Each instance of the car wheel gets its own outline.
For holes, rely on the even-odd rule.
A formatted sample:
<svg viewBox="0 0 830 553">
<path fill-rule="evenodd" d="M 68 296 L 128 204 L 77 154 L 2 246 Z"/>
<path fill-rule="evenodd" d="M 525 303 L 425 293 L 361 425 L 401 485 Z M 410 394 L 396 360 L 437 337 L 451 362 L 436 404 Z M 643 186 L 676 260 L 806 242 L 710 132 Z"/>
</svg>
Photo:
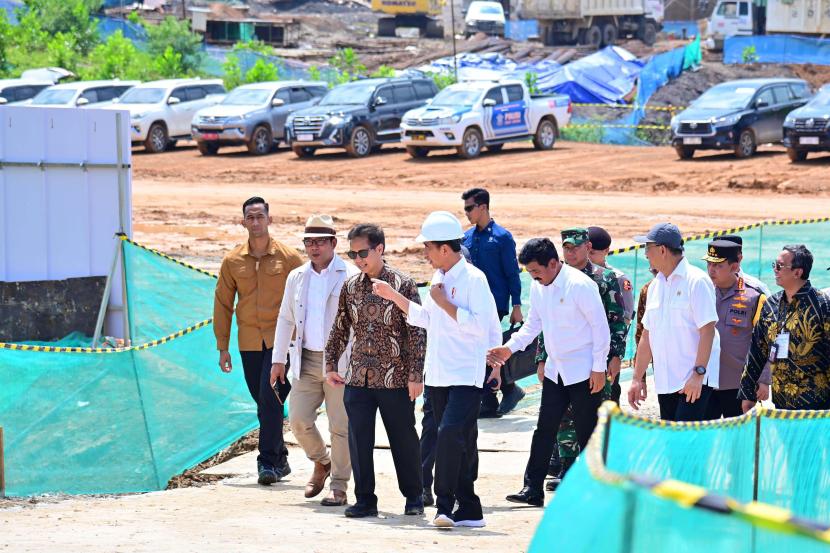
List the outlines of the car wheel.
<svg viewBox="0 0 830 553">
<path fill-rule="evenodd" d="M 406 150 L 409 155 L 414 158 L 424 158 L 429 155 L 429 151 L 426 147 L 407 146 Z"/>
<path fill-rule="evenodd" d="M 368 129 L 362 126 L 358 126 L 353 130 L 349 141 L 346 147 L 347 152 L 353 157 L 359 158 L 368 156 L 372 152 L 373 142 L 372 137 Z"/>
<path fill-rule="evenodd" d="M 739 136 L 738 142 L 735 147 L 735 156 L 739 158 L 748 158 L 755 154 L 757 147 L 754 134 L 751 130 L 747 129 L 741 132 Z"/>
<path fill-rule="evenodd" d="M 297 157 L 302 158 L 308 158 L 312 157 L 315 153 L 316 149 L 312 147 L 304 146 L 298 146 L 294 145 L 296 146 L 292 146 L 292 150 Z"/>
<path fill-rule="evenodd" d="M 457 152 L 459 156 L 465 159 L 471 159 L 479 156 L 483 146 L 483 141 L 481 133 L 477 128 L 469 128 L 465 130 L 462 139 L 462 145 L 457 148 Z"/>
<path fill-rule="evenodd" d="M 675 147 L 678 158 L 684 160 L 692 159 L 696 149 L 685 146 L 679 145 Z"/>
<path fill-rule="evenodd" d="M 652 46 L 656 42 L 657 32 L 656 26 L 651 22 L 647 22 L 643 24 L 639 37 L 644 44 L 648 46 Z"/>
<path fill-rule="evenodd" d="M 219 145 L 211 143 L 202 142 L 198 142 L 197 147 L 200 153 L 205 156 L 209 156 L 216 155 L 219 150 Z"/>
<path fill-rule="evenodd" d="M 603 26 L 602 31 L 602 46 L 613 46 L 616 42 L 618 35 L 618 31 L 616 26 L 612 23 L 608 23 Z"/>
<path fill-rule="evenodd" d="M 490 152 L 495 152 L 493 153 L 499 152 L 503 149 L 504 145 L 503 143 L 501 144 L 496 144 L 488 145 L 486 149 Z"/>
<path fill-rule="evenodd" d="M 556 125 L 549 119 L 545 119 L 540 122 L 533 140 L 534 148 L 538 150 L 549 150 L 553 148 L 556 140 Z"/>
<path fill-rule="evenodd" d="M 808 153 L 806 150 L 799 150 L 792 148 L 788 148 L 787 151 L 788 156 L 791 162 L 802 162 L 807 159 Z"/>
<path fill-rule="evenodd" d="M 253 132 L 250 140 L 247 144 L 247 149 L 249 153 L 256 155 L 263 155 L 269 153 L 273 146 L 273 138 L 270 130 L 266 125 L 262 125 L 255 128 Z"/>
<path fill-rule="evenodd" d="M 600 47 L 602 40 L 602 31 L 598 25 L 591 25 L 581 36 L 580 44 L 591 46 L 593 49 L 597 49 Z"/>
<path fill-rule="evenodd" d="M 144 143 L 145 150 L 151 153 L 159 153 L 164 151 L 167 147 L 169 140 L 166 127 L 160 123 L 153 123 L 148 132 L 147 137 Z"/>
</svg>

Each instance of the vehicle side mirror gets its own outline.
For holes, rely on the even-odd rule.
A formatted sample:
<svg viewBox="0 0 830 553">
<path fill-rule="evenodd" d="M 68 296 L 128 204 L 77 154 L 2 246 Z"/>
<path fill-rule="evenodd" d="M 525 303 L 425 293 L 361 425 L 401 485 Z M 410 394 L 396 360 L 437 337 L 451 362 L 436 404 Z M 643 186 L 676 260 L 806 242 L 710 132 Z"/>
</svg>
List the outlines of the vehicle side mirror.
<svg viewBox="0 0 830 553">
<path fill-rule="evenodd" d="M 434 101 L 432 100 L 434 99 L 430 98 L 426 100 L 425 103 L 427 105 L 431 104 Z"/>
<path fill-rule="evenodd" d="M 182 102 L 181 101 L 178 97 L 172 96 L 168 98 L 167 103 L 169 105 L 174 105 L 179 104 Z"/>
<path fill-rule="evenodd" d="M 284 105 L 285 105 L 285 101 L 283 99 L 279 98 L 274 98 L 271 103 L 272 107 L 280 107 Z"/>
<path fill-rule="evenodd" d="M 385 98 L 381 96 L 377 96 L 374 102 L 375 107 L 376 106 L 381 106 L 386 104 L 387 102 Z"/>
<path fill-rule="evenodd" d="M 117 103 L 121 100 L 120 99 L 116 97 L 117 98 L 112 99 L 112 103 Z"/>
<path fill-rule="evenodd" d="M 769 102 L 763 99 L 758 99 L 755 104 L 755 108 L 760 109 L 765 108 L 769 106 Z"/>
<path fill-rule="evenodd" d="M 76 106 L 82 106 L 87 105 L 90 103 L 88 99 L 86 98 L 78 98 L 76 101 Z"/>
<path fill-rule="evenodd" d="M 322 99 L 322 97 L 313 97 L 311 101 L 311 105 L 315 106 L 319 104 Z"/>
<path fill-rule="evenodd" d="M 496 105 L 496 101 L 494 99 L 488 98 L 484 100 L 483 99 L 482 105 L 485 107 L 493 107 Z"/>
<path fill-rule="evenodd" d="M 8 103 L 8 100 L 5 98 L 0 96 L 0 105 L 4 105 Z"/>
</svg>

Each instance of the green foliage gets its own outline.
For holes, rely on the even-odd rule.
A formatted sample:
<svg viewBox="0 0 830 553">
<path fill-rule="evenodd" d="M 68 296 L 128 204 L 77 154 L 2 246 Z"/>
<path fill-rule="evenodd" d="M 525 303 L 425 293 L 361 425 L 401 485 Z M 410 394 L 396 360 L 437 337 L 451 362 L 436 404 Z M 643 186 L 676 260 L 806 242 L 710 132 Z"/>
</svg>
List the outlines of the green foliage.
<svg viewBox="0 0 830 553">
<path fill-rule="evenodd" d="M 132 80 L 148 80 L 153 78 L 152 70 L 153 64 L 149 55 L 137 49 L 132 41 L 123 36 L 122 32 L 119 30 L 108 37 L 107 41 L 95 47 L 90 56 L 90 65 L 82 71 L 82 76 L 87 79 L 109 79 L 116 78 Z"/>
<path fill-rule="evenodd" d="M 456 76 L 452 73 L 445 74 L 439 73 L 429 73 L 429 75 L 433 80 L 439 90 L 457 82 Z"/>
<path fill-rule="evenodd" d="M 318 81 L 322 80 L 322 75 L 320 69 L 316 66 L 313 65 L 308 68 L 308 79 L 314 81 Z"/>
<path fill-rule="evenodd" d="M 338 51 L 336 55 L 329 59 L 329 64 L 339 73 L 335 80 L 337 84 L 341 84 L 355 80 L 360 76 L 365 74 L 367 70 L 366 66 L 359 60 L 359 58 L 352 48 L 345 48 Z"/>
<path fill-rule="evenodd" d="M 56 37 L 59 33 L 72 38 L 72 49 L 77 51 L 84 55 L 88 54 L 100 40 L 97 29 L 97 21 L 89 16 L 96 13 L 102 5 L 102 0 L 24 0 L 24 9 L 18 11 L 18 15 L 26 12 L 26 22 L 20 21 L 21 25 L 27 24 L 31 25 L 33 21 L 37 21 L 37 27 L 49 36 Z M 60 42 L 68 45 L 68 39 L 64 38 Z"/>
<path fill-rule="evenodd" d="M 158 76 L 164 78 L 173 78 L 180 77 L 187 72 L 183 63 L 183 56 L 181 53 L 174 51 L 172 46 L 167 46 L 163 54 L 155 58 L 153 65 L 153 69 Z"/>
<path fill-rule="evenodd" d="M 526 72 L 524 76 L 524 81 L 527 88 L 530 94 L 539 94 L 540 92 L 538 85 L 538 77 L 537 73 L 533 72 Z"/>
<path fill-rule="evenodd" d="M 258 58 L 250 70 L 246 73 L 245 78 L 246 83 L 250 83 L 271 81 L 275 81 L 279 79 L 279 71 L 276 65 L 267 61 L 262 58 Z"/>
<path fill-rule="evenodd" d="M 83 58 L 81 47 L 76 41 L 74 36 L 60 32 L 59 31 L 47 44 L 46 48 L 48 54 L 49 66 L 55 66 L 62 67 L 73 72 L 78 72 L 78 61 Z"/>
<path fill-rule="evenodd" d="M 370 75 L 371 77 L 386 78 L 391 78 L 396 76 L 396 71 L 393 67 L 385 65 L 381 65 L 379 68 Z"/>
<path fill-rule="evenodd" d="M 583 142 L 600 143 L 603 136 L 603 128 L 598 125 L 588 127 L 568 125 L 560 129 L 562 139 L 577 142 Z"/>
<path fill-rule="evenodd" d="M 758 62 L 759 58 L 757 54 L 756 46 L 748 46 L 743 49 L 742 54 L 742 63 L 746 64 L 750 64 Z"/>
<path fill-rule="evenodd" d="M 135 25 L 143 27 L 143 21 L 140 16 L 139 16 L 137 11 L 133 11 L 126 17 L 127 21 Z"/>
<path fill-rule="evenodd" d="M 12 26 L 8 21 L 4 10 L 0 10 L 0 76 L 6 76 L 11 68 L 8 58 L 8 49 L 9 51 L 11 46 Z"/>
<path fill-rule="evenodd" d="M 226 88 L 230 90 L 243 84 L 279 80 L 281 66 L 267 58 L 273 54 L 272 47 L 260 41 L 250 41 L 248 42 L 237 42 L 223 64 L 223 78 Z M 242 62 L 240 56 L 245 53 L 253 54 L 258 57 L 255 62 L 247 72 L 243 73 Z"/>
<path fill-rule="evenodd" d="M 239 57 L 233 54 L 229 54 L 226 58 L 222 65 L 223 71 L 223 80 L 227 90 L 231 90 L 239 86 L 244 83 L 244 76 L 243 76 Z"/>
<path fill-rule="evenodd" d="M 147 51 L 155 60 L 155 67 L 165 69 L 164 76 L 183 76 L 196 74 L 203 60 L 204 55 L 201 49 L 202 38 L 199 34 L 192 32 L 188 21 L 180 21 L 169 15 L 158 25 L 146 25 L 145 30 L 148 36 Z M 180 73 L 176 74 L 169 73 L 176 64 L 180 67 Z"/>
</svg>

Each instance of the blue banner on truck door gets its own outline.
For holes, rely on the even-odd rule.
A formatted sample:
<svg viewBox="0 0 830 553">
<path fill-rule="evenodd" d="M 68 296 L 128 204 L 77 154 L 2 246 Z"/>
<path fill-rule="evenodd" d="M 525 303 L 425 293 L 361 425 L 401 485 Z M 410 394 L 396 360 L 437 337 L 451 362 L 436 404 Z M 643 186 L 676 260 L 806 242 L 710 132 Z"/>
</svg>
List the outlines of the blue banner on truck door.
<svg viewBox="0 0 830 553">
<path fill-rule="evenodd" d="M 524 133 L 527 132 L 526 111 L 526 105 L 525 101 L 519 101 L 492 107 L 491 125 L 495 136 L 504 136 Z"/>
</svg>

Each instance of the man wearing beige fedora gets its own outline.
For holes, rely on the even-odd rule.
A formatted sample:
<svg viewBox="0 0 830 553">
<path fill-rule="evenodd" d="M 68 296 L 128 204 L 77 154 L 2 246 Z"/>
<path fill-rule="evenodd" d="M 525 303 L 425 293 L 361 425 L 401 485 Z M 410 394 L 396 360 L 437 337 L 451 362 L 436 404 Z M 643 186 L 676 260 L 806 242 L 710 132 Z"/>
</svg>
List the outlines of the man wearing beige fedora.
<svg viewBox="0 0 830 553">
<path fill-rule="evenodd" d="M 327 506 L 341 506 L 347 503 L 346 490 L 351 471 L 348 441 L 348 421 L 343 401 L 344 389 L 326 384 L 324 349 L 337 312 L 341 287 L 347 278 L 360 272 L 351 264 L 347 264 L 335 254 L 337 239 L 332 217 L 325 215 L 312 215 L 307 221 L 302 237 L 309 261 L 289 273 L 275 333 L 270 384 L 290 378 L 292 387 L 289 417 L 291 429 L 309 459 L 314 462 L 314 471 L 305 489 L 305 497 L 315 497 L 323 490 L 327 478 L 331 476 L 330 493 L 320 504 Z M 317 410 L 325 400 L 331 443 L 330 454 L 316 426 Z M 348 366 L 351 347 L 351 342 L 337 362 L 338 372 L 344 375 Z M 288 372 L 286 376 L 286 360 L 290 360 Z"/>
</svg>

